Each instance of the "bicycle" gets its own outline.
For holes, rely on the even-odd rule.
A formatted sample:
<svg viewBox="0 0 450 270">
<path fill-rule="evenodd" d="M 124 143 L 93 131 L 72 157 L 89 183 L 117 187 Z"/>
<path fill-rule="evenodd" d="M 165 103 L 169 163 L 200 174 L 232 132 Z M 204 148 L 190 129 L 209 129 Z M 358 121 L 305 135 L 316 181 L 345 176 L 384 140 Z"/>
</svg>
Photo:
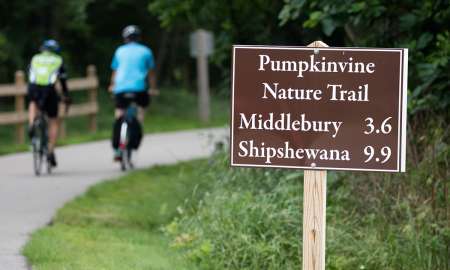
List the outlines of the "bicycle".
<svg viewBox="0 0 450 270">
<path fill-rule="evenodd" d="M 137 123 L 138 126 L 135 128 L 141 128 L 138 120 L 137 119 L 137 104 L 132 101 L 126 109 L 120 125 L 119 147 L 118 147 L 121 170 L 124 171 L 135 168 L 132 160 L 132 151 L 137 148 L 137 145 L 133 145 L 130 143 L 132 140 L 132 136 L 137 136 L 137 134 L 133 134 L 134 130 L 132 130 L 133 126 L 133 123 Z M 134 100 L 136 94 L 132 93 L 128 93 L 124 96 L 130 100 Z"/>
<path fill-rule="evenodd" d="M 35 175 L 39 176 L 41 173 L 43 163 L 46 163 L 47 174 L 51 174 L 52 169 L 52 165 L 48 162 L 47 157 L 49 153 L 48 148 L 48 128 L 47 130 L 48 125 L 47 116 L 43 113 L 41 109 L 39 109 L 31 127 L 33 136 L 31 138 L 31 143 L 33 159 L 33 166 Z"/>
<path fill-rule="evenodd" d="M 51 174 L 53 166 L 52 165 L 47 158 L 49 153 L 48 146 L 49 139 L 48 132 L 48 118 L 45 112 L 42 107 L 38 105 L 39 107 L 37 111 L 37 114 L 32 124 L 31 129 L 31 133 L 32 135 L 30 139 L 31 143 L 31 147 L 33 158 L 33 166 L 35 175 L 38 176 L 41 174 L 43 164 L 45 162 L 48 175 Z M 71 102 L 71 98 L 66 98 L 65 102 L 64 100 L 65 108 L 64 112 L 67 116 Z"/>
</svg>

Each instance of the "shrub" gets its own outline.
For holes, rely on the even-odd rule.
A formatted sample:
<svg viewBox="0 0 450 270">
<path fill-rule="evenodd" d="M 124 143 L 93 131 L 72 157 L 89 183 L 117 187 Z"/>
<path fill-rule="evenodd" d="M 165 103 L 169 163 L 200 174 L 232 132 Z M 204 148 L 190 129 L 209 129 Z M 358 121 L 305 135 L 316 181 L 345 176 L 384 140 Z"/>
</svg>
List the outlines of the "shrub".
<svg viewBox="0 0 450 270">
<path fill-rule="evenodd" d="M 440 160 L 422 160 L 418 166 L 410 166 L 408 174 L 362 173 L 329 173 L 328 181 L 327 232 L 327 269 L 338 270 L 356 269 L 419 270 L 437 270 L 448 269 L 448 253 L 450 234 L 446 216 L 448 195 L 441 190 L 435 194 L 435 202 L 431 202 L 429 194 L 430 185 L 447 182 L 441 179 L 425 181 L 423 177 L 434 170 L 436 162 L 448 162 L 449 145 L 441 153 Z M 302 172 L 292 170 L 230 168 L 227 155 L 220 153 L 205 170 L 205 175 L 211 183 L 210 189 L 195 208 L 189 207 L 180 211 L 181 215 L 166 227 L 166 231 L 174 239 L 172 246 L 183 251 L 184 256 L 198 265 L 200 269 L 301 269 L 301 254 Z M 440 173 L 448 171 L 447 167 L 440 167 Z"/>
</svg>

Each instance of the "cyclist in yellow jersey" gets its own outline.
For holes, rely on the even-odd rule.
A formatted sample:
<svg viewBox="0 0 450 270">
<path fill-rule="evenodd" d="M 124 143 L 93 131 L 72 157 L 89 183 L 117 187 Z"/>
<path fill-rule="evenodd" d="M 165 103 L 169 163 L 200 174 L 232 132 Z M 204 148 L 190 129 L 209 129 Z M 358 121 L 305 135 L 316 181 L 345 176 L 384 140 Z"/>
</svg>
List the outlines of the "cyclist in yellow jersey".
<svg viewBox="0 0 450 270">
<path fill-rule="evenodd" d="M 54 167 L 57 165 L 54 150 L 57 140 L 59 127 L 58 112 L 58 104 L 60 99 L 55 88 L 55 83 L 59 80 L 62 87 L 63 96 L 63 100 L 66 104 L 70 103 L 70 98 L 68 92 L 66 80 L 66 74 L 62 57 L 59 55 L 60 49 L 59 43 L 54 40 L 46 40 L 43 43 L 38 54 L 34 55 L 29 66 L 29 83 L 28 87 L 29 115 L 29 132 L 30 139 L 33 135 L 32 124 L 37 114 L 38 110 L 42 110 L 47 114 L 49 121 L 48 133 L 49 135 L 49 142 L 48 147 L 49 153 L 47 157 L 49 163 Z"/>
</svg>

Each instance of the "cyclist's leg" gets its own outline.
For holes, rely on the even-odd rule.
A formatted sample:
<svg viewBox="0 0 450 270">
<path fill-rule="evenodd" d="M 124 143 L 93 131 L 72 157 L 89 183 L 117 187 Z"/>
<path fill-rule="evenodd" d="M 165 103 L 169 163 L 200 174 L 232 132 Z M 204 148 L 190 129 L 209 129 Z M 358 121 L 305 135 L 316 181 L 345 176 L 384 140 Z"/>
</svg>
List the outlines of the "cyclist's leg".
<svg viewBox="0 0 450 270">
<path fill-rule="evenodd" d="M 150 97 L 146 91 L 142 92 L 140 92 L 136 97 L 135 101 L 138 106 L 137 111 L 137 122 L 135 126 L 135 139 L 136 141 L 134 147 L 136 149 L 138 148 L 141 142 L 143 134 L 143 130 L 142 126 L 144 121 L 145 115 L 146 110 L 150 103 Z"/>
<path fill-rule="evenodd" d="M 132 127 L 132 148 L 136 150 L 137 150 L 141 142 L 143 134 L 143 130 L 142 125 L 144 118 L 146 107 L 138 106 L 137 107 L 137 113 L 136 118 L 132 121 L 130 126 Z"/>
<path fill-rule="evenodd" d="M 120 137 L 120 133 L 121 125 L 124 114 L 124 109 L 116 108 L 115 111 L 115 119 L 113 124 L 112 137 L 112 146 L 115 152 L 115 160 L 119 155 L 120 153 L 118 152 Z"/>
<path fill-rule="evenodd" d="M 139 122 L 140 123 L 142 124 L 144 120 L 145 117 L 146 107 L 144 107 L 138 106 L 137 114 L 137 118 Z"/>
<path fill-rule="evenodd" d="M 33 123 L 35 118 L 36 118 L 38 110 L 38 107 L 35 101 L 30 100 L 28 108 L 28 121 L 29 127 L 31 127 Z"/>
<path fill-rule="evenodd" d="M 48 118 L 48 159 L 52 166 L 57 166 L 54 150 L 57 143 L 58 135 L 60 124 L 60 120 L 58 117 L 59 98 L 54 88 L 49 88 L 48 90 L 47 97 L 44 104 L 43 108 L 47 114 Z"/>
<path fill-rule="evenodd" d="M 33 124 L 36 117 L 38 113 L 39 109 L 38 103 L 40 99 L 40 93 L 38 88 L 34 85 L 29 84 L 27 91 L 27 98 L 29 103 L 28 108 L 28 136 L 31 138 L 33 135 Z"/>
<path fill-rule="evenodd" d="M 48 144 L 47 146 L 48 150 L 47 159 L 49 163 L 50 163 L 52 167 L 56 167 L 57 165 L 56 157 L 54 151 L 57 141 L 60 122 L 58 118 L 49 118 L 48 121 Z"/>
<path fill-rule="evenodd" d="M 124 95 L 124 93 L 114 94 L 115 108 L 115 119 L 119 119 L 124 116 L 126 108 L 129 106 L 130 102 Z"/>
<path fill-rule="evenodd" d="M 48 133 L 49 138 L 48 147 L 48 151 L 51 153 L 53 153 L 57 142 L 58 134 L 59 130 L 60 122 L 58 118 L 49 118 Z"/>
<path fill-rule="evenodd" d="M 125 115 L 125 110 L 121 108 L 115 108 L 115 119 L 119 119 L 119 118 L 123 117 L 124 113 Z"/>
<path fill-rule="evenodd" d="M 143 123 L 145 117 L 145 113 L 147 108 L 150 104 L 151 100 L 149 94 L 145 91 L 139 93 L 136 98 L 136 102 L 138 106 L 138 108 L 137 117 L 140 123 Z"/>
</svg>

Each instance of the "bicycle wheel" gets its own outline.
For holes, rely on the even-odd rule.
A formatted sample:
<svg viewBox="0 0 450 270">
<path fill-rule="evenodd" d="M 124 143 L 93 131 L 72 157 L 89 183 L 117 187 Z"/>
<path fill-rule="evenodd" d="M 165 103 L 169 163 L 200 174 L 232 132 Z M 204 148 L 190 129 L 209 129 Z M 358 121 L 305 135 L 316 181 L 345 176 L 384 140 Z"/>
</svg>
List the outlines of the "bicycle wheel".
<svg viewBox="0 0 450 270">
<path fill-rule="evenodd" d="M 52 166 L 48 159 L 47 154 L 48 156 L 48 150 L 45 150 L 44 153 L 46 154 L 42 155 L 46 157 L 46 165 L 47 173 L 50 174 L 51 174 L 53 166 L 52 168 Z"/>
<path fill-rule="evenodd" d="M 134 168 L 131 157 L 132 155 L 132 150 L 128 145 L 122 149 L 121 150 L 121 170 L 124 171 Z"/>
<path fill-rule="evenodd" d="M 32 147 L 33 163 L 33 167 L 35 175 L 38 176 L 41 174 L 43 159 L 44 154 L 43 151 L 42 144 L 43 140 L 42 139 L 41 124 L 39 119 L 36 119 L 32 127 L 34 132 L 32 133 L 34 134 L 31 140 Z"/>
<path fill-rule="evenodd" d="M 128 163 L 128 167 L 129 169 L 133 169 L 134 167 L 132 160 L 132 149 L 130 149 L 132 148 L 128 149 L 127 155 L 128 155 L 127 161 Z"/>
<path fill-rule="evenodd" d="M 124 171 L 127 169 L 127 160 L 128 156 L 127 152 L 128 146 L 127 148 L 129 136 L 128 124 L 125 120 L 121 123 L 120 130 L 119 144 L 120 156 L 120 162 L 121 170 Z"/>
<path fill-rule="evenodd" d="M 33 162 L 33 166 L 35 175 L 38 176 L 41 174 L 42 163 L 43 159 L 43 154 L 41 150 L 40 152 L 39 140 L 35 138 L 33 138 L 32 146 Z"/>
<path fill-rule="evenodd" d="M 128 159 L 129 153 L 128 155 L 128 150 L 126 148 L 121 151 L 121 169 L 122 171 L 126 171 L 128 168 Z"/>
<path fill-rule="evenodd" d="M 46 170 L 48 174 L 51 174 L 52 170 L 52 166 L 48 159 L 48 153 L 49 155 L 48 147 L 48 143 L 49 139 L 48 134 L 48 129 L 47 120 L 45 116 L 41 116 L 40 120 L 40 131 L 41 137 L 40 135 L 41 145 L 42 159 L 45 160 L 46 166 Z M 42 163 L 44 162 L 43 160 Z"/>
</svg>

